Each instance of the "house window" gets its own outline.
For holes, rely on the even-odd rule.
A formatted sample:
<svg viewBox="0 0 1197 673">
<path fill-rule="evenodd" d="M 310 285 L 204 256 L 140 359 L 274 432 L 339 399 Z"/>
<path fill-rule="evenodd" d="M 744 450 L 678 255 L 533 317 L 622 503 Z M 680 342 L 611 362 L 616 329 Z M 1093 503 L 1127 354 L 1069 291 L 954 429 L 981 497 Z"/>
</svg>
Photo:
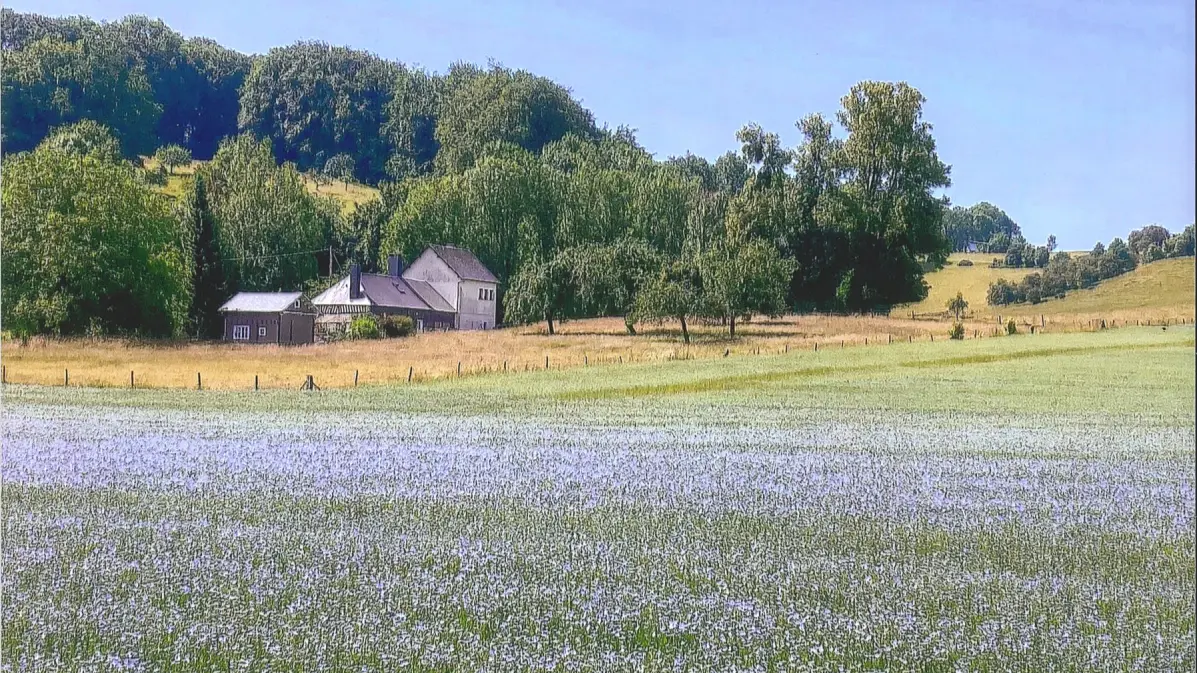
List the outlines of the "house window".
<svg viewBox="0 0 1197 673">
<path fill-rule="evenodd" d="M 485 288 L 479 288 L 479 300 L 494 300 L 494 290 Z"/>
<path fill-rule="evenodd" d="M 249 340 L 249 325 L 233 325 L 232 336 L 233 340 Z"/>
<path fill-rule="evenodd" d="M 261 337 L 266 337 L 267 335 L 267 327 L 261 325 L 258 329 L 258 336 Z"/>
</svg>

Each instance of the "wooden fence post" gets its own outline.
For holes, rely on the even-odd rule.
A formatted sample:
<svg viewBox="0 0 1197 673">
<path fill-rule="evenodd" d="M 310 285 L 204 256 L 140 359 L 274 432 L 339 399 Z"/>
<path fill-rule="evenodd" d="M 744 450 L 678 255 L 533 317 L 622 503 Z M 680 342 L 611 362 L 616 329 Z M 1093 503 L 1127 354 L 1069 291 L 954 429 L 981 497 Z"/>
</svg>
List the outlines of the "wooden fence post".
<svg viewBox="0 0 1197 673">
<path fill-rule="evenodd" d="M 64 369 L 64 387 L 68 387 L 69 385 L 69 369 Z"/>
<path fill-rule="evenodd" d="M 913 337 L 912 335 L 908 335 L 908 343 L 912 343 L 913 341 Z"/>
<path fill-rule="evenodd" d="M 584 366 L 588 366 L 588 357 L 585 353 L 584 356 Z"/>
<path fill-rule="evenodd" d="M 354 376 L 354 386 L 356 387 L 358 384 L 359 374 L 358 370 L 355 369 Z"/>
<path fill-rule="evenodd" d="M 503 371 L 506 372 L 507 372 L 507 362 L 505 359 L 503 362 Z"/>
<path fill-rule="evenodd" d="M 197 390 L 202 390 L 202 380 L 201 373 L 197 371 Z"/>
<path fill-rule="evenodd" d="M 545 358 L 545 369 L 548 370 L 549 368 L 549 356 L 546 355 Z"/>
<path fill-rule="evenodd" d="M 256 373 L 255 375 L 254 382 L 254 389 L 255 391 L 259 390 L 259 377 Z"/>
<path fill-rule="evenodd" d="M 414 366 L 410 366 L 409 369 L 409 374 L 407 378 L 407 383 L 411 383 L 414 370 Z"/>
<path fill-rule="evenodd" d="M 6 365 L 0 365 L 0 384 L 7 384 L 6 375 Z"/>
<path fill-rule="evenodd" d="M 818 342 L 815 342 L 814 345 L 814 351 L 817 352 L 818 350 Z"/>
<path fill-rule="evenodd" d="M 459 377 L 460 379 L 461 373 L 461 362 L 460 360 L 457 364 L 457 377 Z"/>
<path fill-rule="evenodd" d="M 134 388 L 134 372 L 132 369 L 130 372 L 130 388 Z"/>
</svg>

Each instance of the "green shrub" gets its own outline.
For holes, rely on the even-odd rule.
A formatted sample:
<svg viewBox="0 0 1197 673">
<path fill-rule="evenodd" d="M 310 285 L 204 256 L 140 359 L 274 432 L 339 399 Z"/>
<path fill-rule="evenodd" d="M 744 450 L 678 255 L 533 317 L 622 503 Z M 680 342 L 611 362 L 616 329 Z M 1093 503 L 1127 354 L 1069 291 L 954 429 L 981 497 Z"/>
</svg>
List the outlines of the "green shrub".
<svg viewBox="0 0 1197 673">
<path fill-rule="evenodd" d="M 968 259 L 964 259 L 957 263 L 958 266 L 963 267 L 970 267 L 974 265 L 972 261 Z"/>
<path fill-rule="evenodd" d="M 376 339 L 381 337 L 381 333 L 378 322 L 373 316 L 361 316 L 353 319 L 349 325 L 347 332 L 347 337 L 351 339 Z"/>
<path fill-rule="evenodd" d="M 415 325 L 414 321 L 410 316 L 398 315 L 396 316 L 387 316 L 380 321 L 382 330 L 386 337 L 390 338 L 395 337 L 404 337 L 409 336 L 415 332 Z"/>
<path fill-rule="evenodd" d="M 1011 318 L 1006 325 L 1006 335 L 1014 335 L 1018 333 L 1016 322 Z"/>
<path fill-rule="evenodd" d="M 950 339 L 955 340 L 964 340 L 964 325 L 958 322 L 953 324 L 953 325 L 949 332 Z"/>
</svg>

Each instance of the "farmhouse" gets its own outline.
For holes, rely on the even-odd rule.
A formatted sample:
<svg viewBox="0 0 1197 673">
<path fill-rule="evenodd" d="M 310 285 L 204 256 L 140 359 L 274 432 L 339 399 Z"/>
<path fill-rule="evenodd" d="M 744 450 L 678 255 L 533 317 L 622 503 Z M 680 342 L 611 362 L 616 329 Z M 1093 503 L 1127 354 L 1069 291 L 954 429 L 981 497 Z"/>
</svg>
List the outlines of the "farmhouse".
<svg viewBox="0 0 1197 673">
<path fill-rule="evenodd" d="M 239 292 L 218 309 L 224 317 L 224 340 L 254 343 L 293 344 L 313 343 L 314 338 L 314 324 L 316 312 L 300 292 L 275 293 L 269 292 Z"/>
<path fill-rule="evenodd" d="M 418 331 L 445 329 L 490 329 L 495 327 L 497 279 L 470 251 L 452 246 L 431 246 L 406 270 L 401 257 L 389 255 L 386 274 L 362 273 L 358 265 L 350 266 L 350 274 L 311 301 L 319 315 L 316 319 L 317 332 L 326 333 L 341 329 L 355 316 L 364 314 L 383 315 L 405 315 L 412 318 Z"/>
</svg>

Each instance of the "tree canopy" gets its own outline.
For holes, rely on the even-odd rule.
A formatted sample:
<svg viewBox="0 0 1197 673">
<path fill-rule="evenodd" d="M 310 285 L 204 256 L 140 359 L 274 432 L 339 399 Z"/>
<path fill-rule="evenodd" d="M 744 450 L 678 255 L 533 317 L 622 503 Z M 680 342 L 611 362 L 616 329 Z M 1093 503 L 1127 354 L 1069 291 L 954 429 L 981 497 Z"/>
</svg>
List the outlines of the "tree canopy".
<svg viewBox="0 0 1197 673">
<path fill-rule="evenodd" d="M 170 215 L 165 199 L 137 179 L 134 167 L 95 151 L 76 151 L 51 139 L 32 152 L 9 155 L 3 162 L 2 236 L 4 241 L 2 314 L 5 327 L 15 333 L 177 335 L 182 331 L 189 300 L 184 240 L 177 220 Z"/>
</svg>

